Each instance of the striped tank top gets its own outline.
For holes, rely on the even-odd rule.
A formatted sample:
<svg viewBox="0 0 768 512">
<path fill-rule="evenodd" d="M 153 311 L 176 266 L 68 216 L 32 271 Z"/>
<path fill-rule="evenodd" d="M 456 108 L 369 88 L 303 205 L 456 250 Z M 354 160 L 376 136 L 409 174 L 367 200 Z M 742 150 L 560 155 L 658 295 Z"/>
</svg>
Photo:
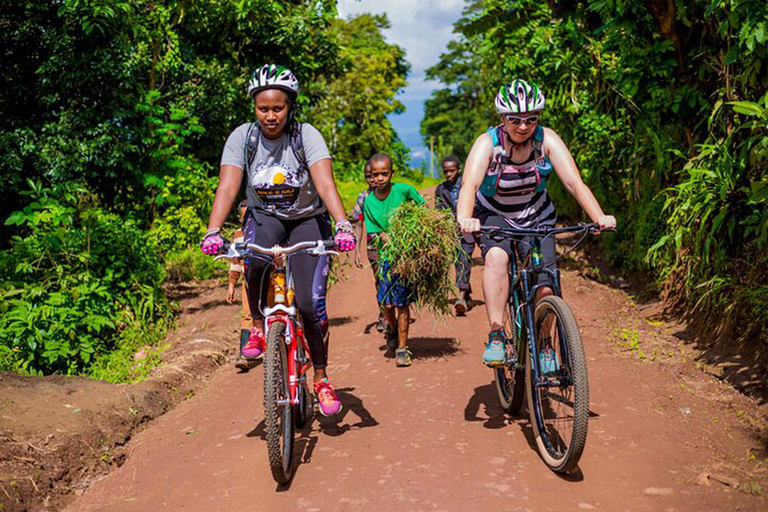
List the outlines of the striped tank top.
<svg viewBox="0 0 768 512">
<path fill-rule="evenodd" d="M 553 170 L 552 164 L 543 151 L 543 128 L 539 126 L 534 133 L 531 155 L 528 161 L 521 163 L 513 162 L 501 145 L 501 137 L 506 136 L 500 126 L 490 128 L 487 133 L 491 136 L 493 144 L 493 158 L 477 194 L 477 205 L 481 210 L 486 210 L 499 216 L 507 221 L 512 227 L 525 228 L 536 226 L 555 226 L 557 215 L 553 204 L 546 191 L 546 179 Z"/>
</svg>

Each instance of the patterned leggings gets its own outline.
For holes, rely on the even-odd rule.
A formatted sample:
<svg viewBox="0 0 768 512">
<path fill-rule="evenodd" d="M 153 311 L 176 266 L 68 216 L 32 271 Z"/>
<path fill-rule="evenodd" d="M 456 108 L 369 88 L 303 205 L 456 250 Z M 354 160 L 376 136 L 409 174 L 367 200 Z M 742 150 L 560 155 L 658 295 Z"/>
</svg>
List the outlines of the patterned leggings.
<svg viewBox="0 0 768 512">
<path fill-rule="evenodd" d="M 327 364 L 327 336 L 329 320 L 326 311 L 326 296 L 329 262 L 328 256 L 301 255 L 290 256 L 291 268 L 294 280 L 296 304 L 300 313 L 314 368 L 324 368 Z M 262 212 L 255 212 L 251 210 L 246 216 L 244 228 L 244 240 L 248 243 L 253 243 L 266 247 L 284 243 L 289 245 L 305 241 L 326 240 L 330 238 L 332 232 L 330 220 L 327 214 L 296 220 L 283 220 Z M 264 319 L 262 311 L 268 304 L 268 294 L 270 285 L 271 257 L 256 257 L 247 259 L 245 275 L 248 288 L 249 303 L 252 317 L 256 320 Z"/>
</svg>

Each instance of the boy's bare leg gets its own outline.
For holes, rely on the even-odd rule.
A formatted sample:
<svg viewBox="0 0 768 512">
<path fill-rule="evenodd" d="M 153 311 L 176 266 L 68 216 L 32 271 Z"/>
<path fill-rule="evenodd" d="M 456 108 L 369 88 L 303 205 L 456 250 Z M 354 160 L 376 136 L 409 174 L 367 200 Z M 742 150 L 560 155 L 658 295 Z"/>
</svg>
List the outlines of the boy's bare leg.
<svg viewBox="0 0 768 512">
<path fill-rule="evenodd" d="M 398 348 L 406 348 L 407 346 L 409 328 L 410 318 L 410 310 L 408 306 L 396 307 L 398 334 Z"/>
<path fill-rule="evenodd" d="M 396 313 L 394 307 L 388 306 L 381 306 L 380 309 L 387 323 L 392 330 L 397 330 L 397 325 L 398 325 Z"/>
</svg>

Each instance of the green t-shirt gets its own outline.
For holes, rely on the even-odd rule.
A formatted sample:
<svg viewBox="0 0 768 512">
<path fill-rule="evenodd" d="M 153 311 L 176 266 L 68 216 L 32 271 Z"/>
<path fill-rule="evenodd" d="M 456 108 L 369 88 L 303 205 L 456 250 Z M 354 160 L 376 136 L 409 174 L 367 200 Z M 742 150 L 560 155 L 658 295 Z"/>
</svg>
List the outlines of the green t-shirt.
<svg viewBox="0 0 768 512">
<path fill-rule="evenodd" d="M 365 198 L 364 212 L 365 224 L 367 232 L 371 234 L 385 232 L 389 230 L 389 218 L 392 212 L 399 206 L 409 200 L 421 205 L 426 201 L 411 185 L 400 183 L 394 183 L 387 197 L 382 200 L 378 199 L 373 191 Z"/>
</svg>

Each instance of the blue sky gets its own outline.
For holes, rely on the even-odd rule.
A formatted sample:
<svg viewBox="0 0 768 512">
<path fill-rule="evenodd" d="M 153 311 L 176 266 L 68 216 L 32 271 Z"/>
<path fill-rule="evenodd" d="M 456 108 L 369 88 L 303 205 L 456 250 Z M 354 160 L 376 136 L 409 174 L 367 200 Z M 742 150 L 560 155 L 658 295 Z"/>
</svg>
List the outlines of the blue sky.
<svg viewBox="0 0 768 512">
<path fill-rule="evenodd" d="M 428 155 L 419 133 L 419 128 L 423 115 L 424 102 L 439 84 L 425 80 L 425 70 L 438 62 L 440 54 L 444 52 L 449 41 L 457 37 L 453 32 L 453 24 L 460 18 L 465 2 L 460 0 L 338 0 L 338 9 L 340 17 L 344 18 L 366 12 L 387 14 L 392 27 L 384 32 L 387 40 L 406 49 L 406 57 L 411 65 L 411 71 L 408 77 L 408 85 L 397 98 L 406 106 L 406 113 L 391 117 L 393 125 L 399 136 L 412 151 L 412 158 L 418 160 Z"/>
</svg>

